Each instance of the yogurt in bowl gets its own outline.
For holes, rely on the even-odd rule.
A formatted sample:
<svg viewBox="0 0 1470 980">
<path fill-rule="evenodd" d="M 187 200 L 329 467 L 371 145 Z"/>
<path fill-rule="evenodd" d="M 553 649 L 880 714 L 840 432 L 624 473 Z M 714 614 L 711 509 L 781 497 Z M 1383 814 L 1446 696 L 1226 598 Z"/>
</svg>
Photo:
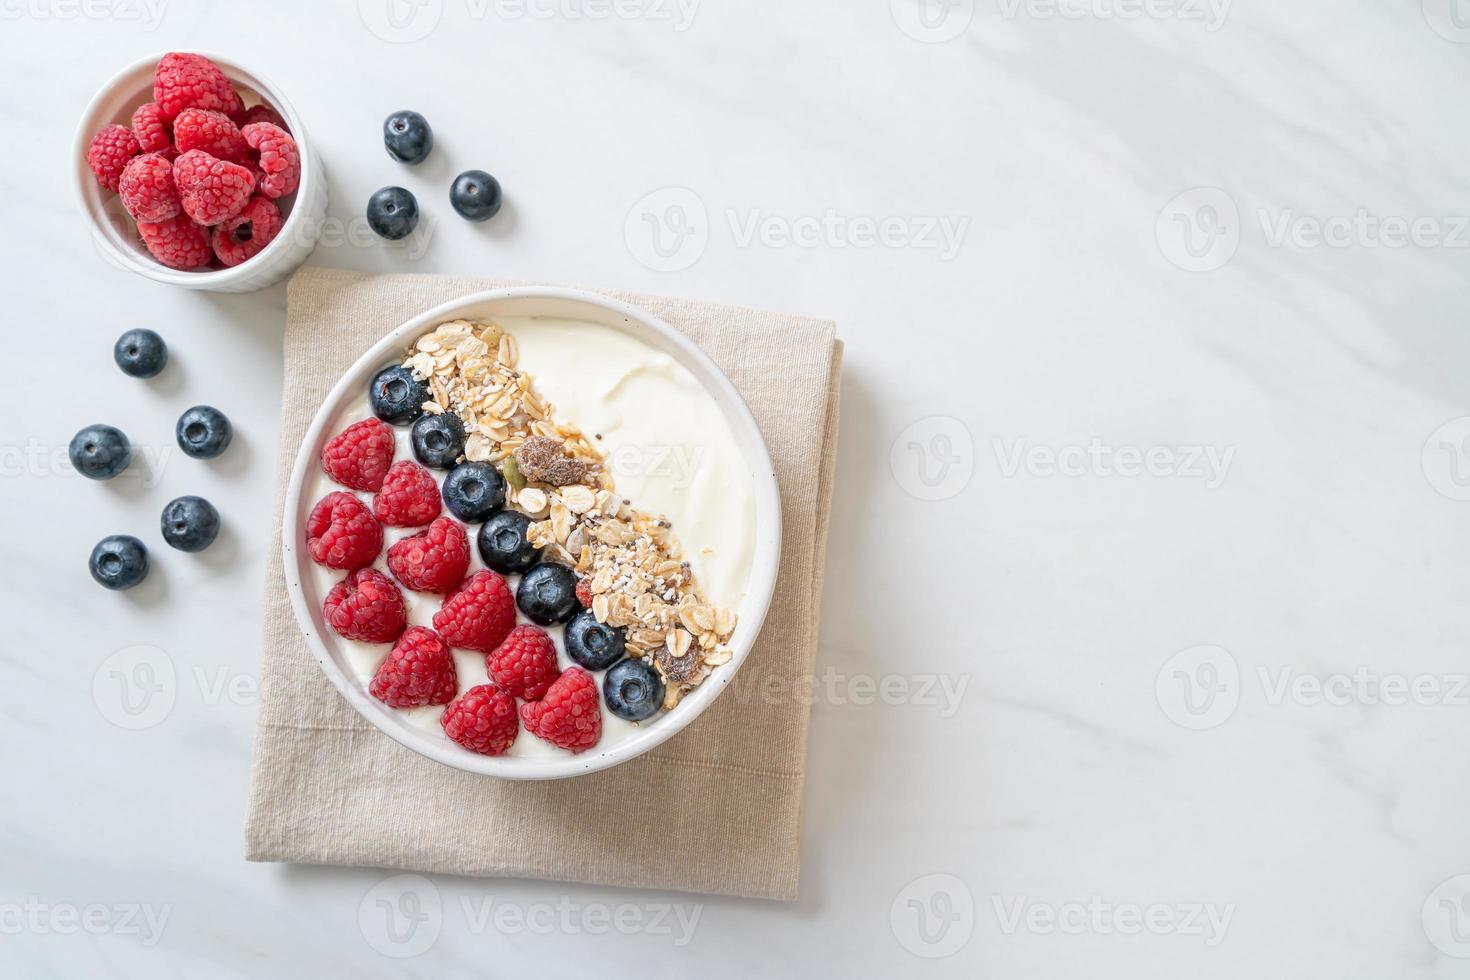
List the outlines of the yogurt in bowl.
<svg viewBox="0 0 1470 980">
<path fill-rule="evenodd" d="M 306 435 L 288 488 L 283 537 L 288 588 L 309 644 L 332 682 L 369 721 L 406 746 L 454 767 L 511 778 L 555 778 L 600 769 L 647 751 L 690 722 L 729 682 L 751 648 L 772 593 L 779 550 L 779 501 L 768 455 L 750 413 L 721 372 L 683 336 L 641 310 L 589 294 L 547 289 L 514 289 L 482 294 L 447 304 L 402 326 L 368 352 L 329 395 Z M 578 567 L 599 620 L 618 627 L 627 638 L 629 654 L 656 665 L 668 691 L 663 710 L 642 722 L 626 722 L 601 705 L 602 732 L 595 746 L 574 755 L 522 729 L 503 755 L 481 756 L 453 743 L 441 729 L 442 704 L 394 709 L 368 695 L 368 685 L 391 646 L 345 640 L 324 625 L 321 609 L 326 594 L 345 574 L 311 563 L 304 546 L 305 515 L 323 495 L 341 490 L 318 465 L 323 445 L 350 424 L 373 416 L 366 389 L 378 369 L 404 363 L 430 383 L 437 411 L 453 411 L 470 421 L 464 456 L 506 468 L 508 506 L 530 516 L 532 540 L 550 559 Z M 513 422 L 495 419 L 488 400 L 468 407 L 459 388 L 453 396 L 433 373 L 461 332 L 508 345 L 515 370 L 531 380 L 530 413 L 546 415 L 536 431 L 554 432 L 588 460 L 585 486 L 548 486 L 520 475 L 512 447 L 528 435 L 525 411 Z M 672 554 L 639 552 L 660 577 L 628 584 L 629 547 L 618 542 L 646 536 L 667 541 Z M 459 693 L 488 682 L 484 653 L 453 650 Z M 404 589 L 410 625 L 429 626 L 444 597 Z M 548 627 L 562 669 L 571 666 L 560 625 Z M 397 460 L 414 459 L 407 426 L 396 428 Z M 422 529 L 385 528 L 385 547 Z M 473 546 L 476 527 L 471 524 L 471 574 L 484 567 Z M 374 567 L 388 574 L 381 556 Z"/>
</svg>

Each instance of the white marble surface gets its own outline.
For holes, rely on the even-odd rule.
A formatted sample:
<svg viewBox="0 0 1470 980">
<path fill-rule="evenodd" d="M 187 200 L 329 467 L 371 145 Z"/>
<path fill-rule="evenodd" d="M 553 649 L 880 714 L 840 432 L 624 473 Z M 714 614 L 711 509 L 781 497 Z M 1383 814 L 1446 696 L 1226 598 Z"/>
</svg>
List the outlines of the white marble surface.
<svg viewBox="0 0 1470 980">
<path fill-rule="evenodd" d="M 1195 0 L 869 0 L 865 3 L 441 0 L 344 4 L 18 0 L 0 3 L 0 106 L 10 138 L 0 178 L 9 351 L 0 427 L 6 511 L 0 701 L 0 974 L 9 977 L 423 977 L 574 975 L 1401 978 L 1470 976 L 1467 676 L 1470 477 L 1467 287 L 1470 10 L 1456 0 L 1204 4 Z M 379 871 L 247 865 L 241 858 L 267 518 L 275 451 L 283 290 L 223 298 L 172 291 L 107 267 L 91 246 L 69 196 L 71 126 L 94 89 L 118 67 L 152 52 L 189 47 L 232 52 L 288 89 L 328 164 L 334 217 L 351 224 L 373 188 L 398 181 L 421 193 L 433 235 L 406 250 L 343 235 L 312 261 L 358 269 L 480 273 L 666 292 L 834 317 L 847 344 L 842 437 L 806 795 L 802 899 L 787 905 L 520 881 L 388 880 Z M 94 486 L 68 472 L 63 447 L 78 426 L 114 421 L 150 454 L 152 476 Z M 158 546 L 155 574 L 136 595 L 103 594 L 84 574 L 90 544 L 112 531 L 138 531 Z M 226 515 L 225 540 L 197 559 L 163 550 L 154 528 L 162 502 L 185 491 L 210 496 Z M 193 402 L 216 403 L 238 423 L 239 445 L 213 466 L 171 451 L 172 420 Z M 500 176 L 511 204 L 488 228 L 459 223 L 442 198 L 452 173 L 475 166 Z M 151 387 L 112 368 L 110 341 L 131 325 L 156 326 L 174 346 L 175 366 Z M 120 727 L 119 681 L 139 662 L 173 669 L 172 707 L 139 731 Z M 425 111 L 439 134 L 432 163 L 407 173 L 379 147 L 381 117 L 403 106 Z"/>
</svg>

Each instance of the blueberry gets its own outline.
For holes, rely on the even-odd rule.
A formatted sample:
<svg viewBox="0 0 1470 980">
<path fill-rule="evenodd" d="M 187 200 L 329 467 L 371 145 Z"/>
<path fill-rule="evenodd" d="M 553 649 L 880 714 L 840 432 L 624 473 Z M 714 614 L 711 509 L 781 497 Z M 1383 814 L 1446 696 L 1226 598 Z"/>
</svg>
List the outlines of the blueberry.
<svg viewBox="0 0 1470 980">
<path fill-rule="evenodd" d="M 188 455 L 195 458 L 208 459 L 219 456 L 229 445 L 232 439 L 232 427 L 227 417 L 214 407 L 200 405 L 190 408 L 181 415 L 176 426 L 176 438 L 181 449 Z"/>
<path fill-rule="evenodd" d="M 400 187 L 391 186 L 380 189 L 370 197 L 366 211 L 368 224 L 376 234 L 388 240 L 400 240 L 412 233 L 417 226 L 419 214 L 416 199 L 410 191 Z"/>
<path fill-rule="evenodd" d="M 410 110 L 395 112 L 386 118 L 383 128 L 384 143 L 389 155 L 398 162 L 413 165 L 422 162 L 430 153 L 433 143 L 432 129 L 424 115 Z"/>
<path fill-rule="evenodd" d="M 134 587 L 146 577 L 149 567 L 147 548 L 139 539 L 128 535 L 113 535 L 103 539 L 94 547 L 89 560 L 89 567 L 92 577 L 100 584 L 109 589 L 122 590 Z"/>
<path fill-rule="evenodd" d="M 160 523 L 162 535 L 167 544 L 176 549 L 187 552 L 197 552 L 203 550 L 213 543 L 220 529 L 220 517 L 215 507 L 206 500 L 197 496 L 184 496 L 173 499 L 163 510 Z"/>
<path fill-rule="evenodd" d="M 494 216 L 501 208 L 502 194 L 499 182 L 490 174 L 481 170 L 469 170 L 459 175 L 452 184 L 450 195 L 451 204 L 455 211 L 466 219 L 477 222 L 483 222 Z"/>
<path fill-rule="evenodd" d="M 423 413 L 422 406 L 429 396 L 427 385 L 415 378 L 411 370 L 402 366 L 396 365 L 382 369 L 373 379 L 370 385 L 370 399 L 373 412 L 380 419 L 391 424 L 399 425 L 411 423 Z"/>
<path fill-rule="evenodd" d="M 565 645 L 568 656 L 579 665 L 590 671 L 604 670 L 623 657 L 625 650 L 624 630 L 600 623 L 590 609 L 584 609 L 574 617 L 565 630 Z"/>
<path fill-rule="evenodd" d="M 521 611 L 534 622 L 543 626 L 570 620 L 581 607 L 575 595 L 576 577 L 572 570 L 563 565 L 548 562 L 539 564 L 527 571 L 518 586 L 516 600 Z"/>
<path fill-rule="evenodd" d="M 486 566 L 503 574 L 513 574 L 525 572 L 539 561 L 541 551 L 529 543 L 528 531 L 532 522 L 525 514 L 509 510 L 503 510 L 488 519 L 480 528 L 477 538 L 479 553 Z"/>
<path fill-rule="evenodd" d="M 70 460 L 75 469 L 85 477 L 96 480 L 112 479 L 128 467 L 131 459 L 131 448 L 128 438 L 119 430 L 106 424 L 95 424 L 83 428 L 72 439 L 69 445 Z"/>
<path fill-rule="evenodd" d="M 162 371 L 167 361 L 167 347 L 160 335 L 149 329 L 132 329 L 119 336 L 114 348 L 114 361 L 124 373 L 137 378 L 152 378 Z"/>
<path fill-rule="evenodd" d="M 611 668 L 605 676 L 603 682 L 604 699 L 609 710 L 615 715 L 630 721 L 641 721 L 655 714 L 661 707 L 665 693 L 663 682 L 653 667 L 645 659 L 625 659 Z"/>
<path fill-rule="evenodd" d="M 476 523 L 483 521 L 505 505 L 505 483 L 498 470 L 491 464 L 483 462 L 465 462 L 454 467 L 445 479 L 442 486 L 442 496 L 447 509 L 462 521 Z"/>
<path fill-rule="evenodd" d="M 423 465 L 435 469 L 447 470 L 454 466 L 457 459 L 462 455 L 465 441 L 465 429 L 457 413 L 448 412 L 423 416 L 414 422 L 411 431 L 411 442 L 415 456 Z"/>
</svg>

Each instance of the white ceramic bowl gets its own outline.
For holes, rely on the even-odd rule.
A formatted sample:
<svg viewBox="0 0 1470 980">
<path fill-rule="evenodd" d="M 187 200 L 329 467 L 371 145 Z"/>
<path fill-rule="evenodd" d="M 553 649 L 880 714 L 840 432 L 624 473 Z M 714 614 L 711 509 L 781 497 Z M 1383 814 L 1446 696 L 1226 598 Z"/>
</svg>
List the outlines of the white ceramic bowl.
<svg viewBox="0 0 1470 980">
<path fill-rule="evenodd" d="M 196 289 L 226 292 L 247 292 L 275 284 L 296 269 L 313 250 L 321 234 L 327 207 L 327 192 L 324 172 L 299 115 L 281 92 L 266 79 L 222 55 L 200 51 L 229 77 L 249 103 L 263 102 L 275 108 L 286 121 L 299 149 L 302 173 L 298 191 L 278 201 L 286 220 L 278 236 L 257 255 L 233 268 L 195 272 L 170 269 L 155 260 L 141 242 L 132 218 L 125 212 L 117 195 L 101 187 L 87 165 L 86 152 L 95 133 L 112 122 L 129 126 L 132 112 L 141 104 L 152 101 L 153 74 L 163 53 L 140 60 L 113 77 L 94 97 L 81 117 L 72 151 L 74 182 L 80 207 L 90 225 L 97 250 L 112 264 L 159 282 Z"/>
<path fill-rule="evenodd" d="M 749 654 L 773 594 L 779 564 L 781 529 L 779 493 L 766 445 L 748 407 L 720 369 L 686 337 L 647 312 L 615 300 L 574 290 L 528 287 L 483 292 L 446 303 L 399 326 L 366 352 L 332 389 L 307 430 L 293 468 L 284 503 L 283 550 L 286 586 L 308 645 L 332 683 L 367 720 L 406 747 L 457 769 L 512 779 L 564 778 L 607 768 L 651 750 L 694 720 L 729 684 Z M 750 574 L 731 646 L 733 656 L 671 710 L 659 713 L 621 741 L 574 755 L 489 757 L 469 752 L 441 735 L 415 727 L 392 709 L 373 699 L 354 677 L 340 639 L 324 624 L 321 608 L 325 596 L 313 582 L 313 565 L 305 549 L 304 526 L 315 500 L 304 497 L 303 488 L 317 468 L 324 444 L 349 422 L 345 412 L 362 397 L 374 373 L 400 357 L 416 338 L 440 323 L 455 319 L 487 320 L 499 316 L 548 316 L 580 319 L 621 331 L 673 357 L 693 374 L 722 410 L 744 459 L 753 489 L 755 540 Z"/>
</svg>

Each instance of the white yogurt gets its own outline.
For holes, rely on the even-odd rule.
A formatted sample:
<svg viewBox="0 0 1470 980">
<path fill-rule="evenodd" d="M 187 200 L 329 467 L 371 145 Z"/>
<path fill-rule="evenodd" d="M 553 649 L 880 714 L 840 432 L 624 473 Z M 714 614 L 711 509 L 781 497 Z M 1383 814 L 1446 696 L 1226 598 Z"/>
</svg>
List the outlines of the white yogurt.
<svg viewBox="0 0 1470 980">
<path fill-rule="evenodd" d="M 693 375 L 673 358 L 621 332 L 587 322 L 539 317 L 504 317 L 495 321 L 518 340 L 520 367 L 534 377 L 537 391 L 554 406 L 556 419 L 576 425 L 605 453 L 618 493 L 640 510 L 668 517 L 707 599 L 716 605 L 737 608 L 743 598 L 751 567 L 754 530 L 752 485 L 739 448 L 723 412 Z"/>
<path fill-rule="evenodd" d="M 667 516 L 703 591 L 712 603 L 737 609 L 745 593 L 753 556 L 754 503 L 741 452 L 720 408 L 689 371 L 665 354 L 616 330 L 588 322 L 547 318 L 508 317 L 494 321 L 516 337 L 520 351 L 519 366 L 534 377 L 537 391 L 554 406 L 554 418 L 580 428 L 606 455 L 618 492 L 638 509 Z M 351 641 L 333 635 L 364 698 L 414 727 L 446 739 L 439 724 L 443 706 L 388 710 L 365 692 L 390 647 Z M 484 654 L 455 649 L 458 693 L 488 681 Z M 430 627 L 444 597 L 404 589 L 409 624 Z M 318 608 L 343 573 L 312 564 L 306 598 Z M 522 729 L 506 756 L 552 755 L 565 752 Z M 601 748 L 632 735 L 638 726 L 613 715 L 603 707 Z M 329 428 L 333 434 L 372 414 L 366 391 L 342 410 Z M 313 504 L 329 492 L 343 490 L 317 468 L 307 477 L 302 492 Z M 408 427 L 396 427 L 396 460 L 413 459 Z M 562 669 L 574 665 L 565 652 L 562 626 L 549 627 Z M 384 548 L 423 529 L 384 528 Z M 484 568 L 473 542 L 478 526 L 467 526 L 471 547 L 470 574 Z M 373 566 L 391 577 L 382 556 Z M 372 494 L 355 493 L 370 508 Z M 520 577 L 506 576 L 513 592 Z M 430 471 L 440 483 L 445 473 Z M 530 622 L 517 612 L 518 623 Z"/>
</svg>

